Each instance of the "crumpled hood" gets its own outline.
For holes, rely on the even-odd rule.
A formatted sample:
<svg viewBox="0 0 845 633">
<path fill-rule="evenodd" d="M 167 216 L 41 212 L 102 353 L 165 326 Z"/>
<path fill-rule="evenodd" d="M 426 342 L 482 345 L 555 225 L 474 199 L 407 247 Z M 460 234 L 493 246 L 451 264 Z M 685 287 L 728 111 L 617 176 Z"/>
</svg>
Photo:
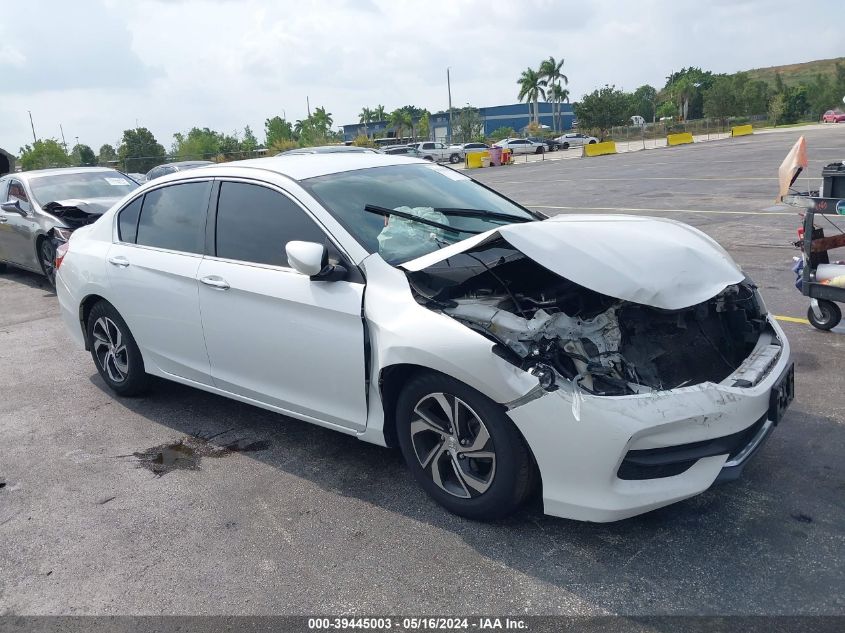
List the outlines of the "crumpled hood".
<svg viewBox="0 0 845 633">
<path fill-rule="evenodd" d="M 717 295 L 728 286 L 742 281 L 745 276 L 726 251 L 707 235 L 691 226 L 669 219 L 621 215 L 559 215 L 543 221 L 507 225 L 475 236 L 402 264 L 404 270 L 415 272 L 500 237 L 538 264 L 578 284 L 605 295 L 662 309 L 680 309 L 701 303 Z"/>
<path fill-rule="evenodd" d="M 44 210 L 59 217 L 62 209 L 78 209 L 85 213 L 93 215 L 101 215 L 107 211 L 117 202 L 123 197 L 106 197 L 83 199 L 72 199 L 52 201 L 42 206 Z"/>
</svg>

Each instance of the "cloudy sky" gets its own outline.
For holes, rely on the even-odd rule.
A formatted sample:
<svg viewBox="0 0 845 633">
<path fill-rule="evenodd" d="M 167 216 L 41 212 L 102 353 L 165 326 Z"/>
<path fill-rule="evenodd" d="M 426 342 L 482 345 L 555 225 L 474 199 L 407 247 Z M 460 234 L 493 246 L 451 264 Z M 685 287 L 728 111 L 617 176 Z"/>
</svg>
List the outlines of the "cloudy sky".
<svg viewBox="0 0 845 633">
<path fill-rule="evenodd" d="M 512 0 L 3 0 L 0 28 L 0 146 L 14 152 L 33 139 L 27 112 L 31 110 L 38 138 L 60 138 L 60 123 L 69 146 L 78 140 L 97 150 L 102 143 L 118 144 L 123 130 L 138 124 L 149 128 L 168 149 L 174 133 L 196 125 L 233 133 L 248 124 L 262 141 L 264 119 L 279 114 L 293 120 L 306 117 L 306 94 L 312 106 L 325 105 L 337 125 L 356 122 L 361 107 L 382 104 L 389 110 L 409 103 L 435 111 L 447 107 L 446 68 L 451 66 L 453 105 L 494 105 L 516 102 L 516 80 L 522 70 L 551 55 L 564 59 L 573 99 L 607 82 L 630 90 L 646 82 L 661 87 L 669 71 L 693 64 L 720 73 L 845 55 L 842 0 L 808 0 L 798 4 L 783 0 L 614 1 Z"/>
</svg>

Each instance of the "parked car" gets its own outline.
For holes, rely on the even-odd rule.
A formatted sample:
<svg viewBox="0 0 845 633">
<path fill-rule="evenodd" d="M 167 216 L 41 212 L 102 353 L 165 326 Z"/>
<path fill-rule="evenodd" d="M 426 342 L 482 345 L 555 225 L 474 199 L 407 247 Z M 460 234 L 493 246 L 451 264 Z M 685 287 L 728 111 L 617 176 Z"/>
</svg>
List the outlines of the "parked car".
<svg viewBox="0 0 845 633">
<path fill-rule="evenodd" d="M 845 122 L 845 113 L 838 111 L 830 110 L 825 112 L 821 120 L 826 123 L 834 123 Z"/>
<path fill-rule="evenodd" d="M 58 296 L 62 318 L 75 343 L 89 350 L 100 377 L 118 395 L 138 395 L 158 376 L 343 432 L 380 445 L 398 445 L 414 477 L 433 498 L 454 513 L 481 520 L 508 515 L 541 486 L 545 513 L 595 522 L 622 519 L 696 495 L 718 480 L 735 478 L 779 421 L 793 394 L 789 344 L 752 283 L 719 245 L 699 230 L 669 219 L 634 216 L 561 215 L 546 219 L 456 171 L 420 160 L 377 154 L 290 155 L 223 164 L 165 176 L 134 190 L 93 225 L 77 230 L 56 255 Z"/>
<path fill-rule="evenodd" d="M 580 133 L 575 132 L 569 133 L 560 136 L 555 139 L 559 144 L 561 149 L 568 149 L 571 147 L 580 147 L 586 144 L 593 144 L 598 142 L 597 138 Z"/>
<path fill-rule="evenodd" d="M 133 172 L 126 174 L 133 180 L 139 184 L 145 183 L 147 179 L 145 174 Z"/>
<path fill-rule="evenodd" d="M 399 146 L 389 146 L 380 152 L 383 154 L 390 155 L 403 155 L 416 158 L 423 158 L 426 160 L 431 161 L 434 159 L 429 155 L 425 155 L 413 145 L 403 145 Z"/>
<path fill-rule="evenodd" d="M 146 181 L 150 181 L 162 176 L 179 171 L 187 170 L 214 164 L 212 161 L 178 161 L 157 166 L 148 171 L 146 175 Z"/>
<path fill-rule="evenodd" d="M 449 161 L 454 164 L 463 161 L 467 154 L 482 152 L 490 150 L 490 146 L 485 143 L 477 142 L 472 142 L 468 143 L 450 145 Z"/>
<path fill-rule="evenodd" d="M 277 156 L 303 154 L 316 154 L 339 153 L 377 153 L 375 149 L 364 147 L 341 145 L 330 145 L 326 146 L 319 146 L 293 149 L 278 153 Z"/>
<path fill-rule="evenodd" d="M 139 186 L 123 173 L 109 168 L 81 167 L 38 170 L 9 174 L 0 179 L 0 270 L 8 264 L 44 275 L 55 286 L 54 263 L 56 246 L 67 241 L 74 230 L 95 221 L 117 201 Z"/>
<path fill-rule="evenodd" d="M 421 152 L 423 158 L 437 162 L 442 161 L 459 162 L 457 161 L 452 161 L 452 157 L 456 154 L 451 149 L 451 147 L 443 143 L 426 141 L 424 142 L 418 142 L 409 144 Z"/>
<path fill-rule="evenodd" d="M 525 138 L 507 138 L 493 144 L 496 147 L 510 149 L 514 155 L 521 154 L 540 154 L 544 152 L 546 148 L 545 143 L 536 142 Z"/>
<path fill-rule="evenodd" d="M 559 149 L 561 144 L 555 139 L 548 139 L 540 137 L 527 137 L 527 139 L 536 143 L 540 143 L 545 145 L 545 151 L 555 151 Z"/>
</svg>

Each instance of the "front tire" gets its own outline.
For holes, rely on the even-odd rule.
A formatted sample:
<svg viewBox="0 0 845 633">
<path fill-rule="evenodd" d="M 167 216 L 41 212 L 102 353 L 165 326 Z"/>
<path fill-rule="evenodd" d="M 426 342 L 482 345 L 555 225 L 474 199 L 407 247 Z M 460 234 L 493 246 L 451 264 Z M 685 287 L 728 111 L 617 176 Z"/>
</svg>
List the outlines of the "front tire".
<svg viewBox="0 0 845 633">
<path fill-rule="evenodd" d="M 535 151 L 535 154 L 542 154 L 544 153 L 544 149 L 541 145 L 540 147 L 537 147 Z"/>
<path fill-rule="evenodd" d="M 459 163 L 461 159 L 459 154 L 451 154 L 449 160 L 451 164 L 455 164 Z"/>
<path fill-rule="evenodd" d="M 50 239 L 45 237 L 40 240 L 38 244 L 38 249 L 39 261 L 43 274 L 47 279 L 51 287 L 55 289 L 56 284 L 55 279 L 55 248 Z"/>
<path fill-rule="evenodd" d="M 821 312 L 821 318 L 817 317 L 812 307 L 808 308 L 808 319 L 813 326 L 823 331 L 830 330 L 838 325 L 842 317 L 841 310 L 837 304 L 828 300 L 819 299 L 818 302 L 819 311 Z"/>
<path fill-rule="evenodd" d="M 432 372 L 417 375 L 404 387 L 397 404 L 397 433 L 400 447 L 408 467 L 417 481 L 433 499 L 455 514 L 475 520 L 491 520 L 504 517 L 516 511 L 532 492 L 534 465 L 526 443 L 502 407 L 470 387 L 452 378 Z"/>
<path fill-rule="evenodd" d="M 568 142 L 564 142 L 566 143 L 563 143 L 561 147 L 562 147 L 563 150 L 568 150 L 570 146 Z"/>
<path fill-rule="evenodd" d="M 150 377 L 145 371 L 141 353 L 127 325 L 116 309 L 110 304 L 101 300 L 91 308 L 87 324 L 87 332 L 90 343 L 92 357 L 100 375 L 109 388 L 121 396 L 135 396 L 144 393 L 149 387 Z"/>
</svg>

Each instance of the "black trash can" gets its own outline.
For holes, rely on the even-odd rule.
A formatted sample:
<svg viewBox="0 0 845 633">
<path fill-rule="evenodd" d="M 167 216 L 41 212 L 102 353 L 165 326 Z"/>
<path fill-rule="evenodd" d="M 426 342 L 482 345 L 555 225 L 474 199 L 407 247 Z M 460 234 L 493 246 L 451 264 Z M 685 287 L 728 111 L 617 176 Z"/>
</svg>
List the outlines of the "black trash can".
<svg viewBox="0 0 845 633">
<path fill-rule="evenodd" d="M 845 161 L 841 162 L 830 164 L 823 168 L 822 174 L 823 178 L 822 197 L 829 198 L 837 198 L 841 199 L 845 198 Z"/>
</svg>

